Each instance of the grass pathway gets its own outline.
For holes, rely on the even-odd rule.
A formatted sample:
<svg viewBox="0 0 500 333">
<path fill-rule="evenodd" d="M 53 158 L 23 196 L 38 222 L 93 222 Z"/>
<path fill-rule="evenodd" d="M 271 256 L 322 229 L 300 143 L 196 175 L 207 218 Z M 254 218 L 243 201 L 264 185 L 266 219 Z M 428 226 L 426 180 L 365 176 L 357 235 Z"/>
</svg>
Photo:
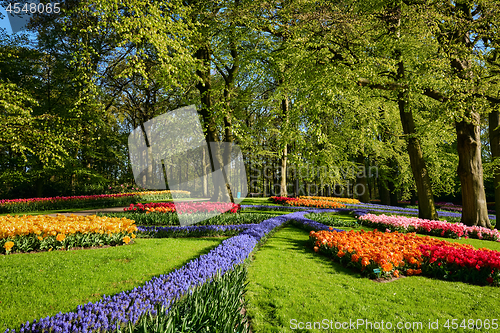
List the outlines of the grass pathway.
<svg viewBox="0 0 500 333">
<path fill-rule="evenodd" d="M 75 310 L 77 306 L 100 300 L 104 294 L 111 295 L 140 286 L 155 276 L 168 273 L 216 247 L 224 238 L 168 238 L 164 239 L 136 239 L 135 243 L 129 245 L 97 249 L 76 250 L 4 255 L 0 255 L 0 332 L 8 328 L 15 328 L 24 322 Z"/>
<path fill-rule="evenodd" d="M 326 321 L 330 326 L 330 320 L 337 322 L 345 322 L 361 320 L 372 322 L 390 322 L 393 326 L 391 330 L 370 329 L 365 326 L 358 327 L 357 332 L 427 332 L 429 323 L 438 320 L 439 328 L 438 332 L 451 331 L 443 327 L 447 319 L 459 319 L 459 323 L 464 319 L 495 319 L 500 317 L 500 310 L 498 303 L 500 288 L 474 286 L 457 282 L 449 282 L 419 277 L 409 277 L 386 283 L 380 283 L 364 278 L 359 274 L 313 252 L 307 245 L 308 232 L 292 227 L 286 227 L 278 232 L 266 242 L 254 256 L 254 260 L 249 267 L 249 284 L 246 299 L 248 301 L 247 312 L 251 320 L 253 333 L 284 332 L 338 332 L 355 330 L 298 329 L 300 321 L 305 329 L 309 323 Z M 412 325 L 415 329 L 396 329 L 398 323 Z M 461 329 L 456 332 L 469 332 Z M 422 329 L 417 328 L 421 322 Z"/>
</svg>

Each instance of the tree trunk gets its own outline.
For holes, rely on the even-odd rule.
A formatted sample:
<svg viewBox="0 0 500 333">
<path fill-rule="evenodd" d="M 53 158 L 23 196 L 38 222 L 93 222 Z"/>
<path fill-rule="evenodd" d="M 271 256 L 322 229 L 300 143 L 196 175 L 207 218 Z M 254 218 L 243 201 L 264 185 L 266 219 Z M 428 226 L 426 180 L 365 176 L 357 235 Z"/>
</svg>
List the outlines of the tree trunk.
<svg viewBox="0 0 500 333">
<path fill-rule="evenodd" d="M 360 201 L 364 203 L 369 203 L 370 201 L 370 196 L 368 186 L 366 171 L 364 157 L 361 153 L 357 156 L 357 160 L 358 166 L 362 167 L 361 168 L 360 170 L 357 174 L 357 183 L 355 187 L 355 191 L 358 196 Z"/>
<path fill-rule="evenodd" d="M 281 185 L 280 189 L 281 191 L 280 196 L 285 197 L 289 196 L 288 195 L 287 186 L 287 157 L 288 149 L 287 151 L 287 147 L 286 143 L 282 153 L 281 164 Z"/>
<path fill-rule="evenodd" d="M 424 219 L 437 220 L 439 219 L 434 203 L 433 193 L 428 171 L 423 155 L 419 140 L 416 136 L 415 125 L 412 112 L 408 107 L 407 98 L 407 92 L 400 91 L 398 94 L 398 105 L 403 132 L 406 136 L 407 150 L 409 155 L 412 172 L 416 185 L 417 189 L 419 217 Z M 404 64 L 402 60 L 398 64 L 398 79 L 403 79 L 405 74 Z M 402 58 L 399 52 L 398 58 Z"/>
<path fill-rule="evenodd" d="M 195 57 L 203 62 L 205 68 L 197 70 L 197 74 L 202 80 L 196 84 L 196 88 L 199 90 L 201 99 L 202 107 L 200 111 L 206 128 L 206 133 L 205 138 L 209 147 L 209 158 L 212 168 L 212 172 L 217 170 L 222 166 L 223 158 L 218 148 L 215 152 L 211 152 L 210 146 L 210 142 L 219 142 L 219 139 L 217 135 L 217 128 L 213 117 L 211 113 L 212 106 L 211 93 L 211 83 L 210 64 L 211 58 L 209 45 L 203 45 L 196 52 Z M 221 184 L 224 180 L 220 178 L 218 173 L 212 173 L 212 182 L 214 186 L 214 192 L 211 198 L 211 201 L 218 201 L 224 191 L 222 191 Z"/>
<path fill-rule="evenodd" d="M 378 184 L 380 200 L 382 205 L 390 205 L 390 193 L 386 183 L 382 178 L 379 178 L 379 184 Z"/>
<path fill-rule="evenodd" d="M 456 122 L 457 142 L 457 147 L 459 158 L 459 163 L 457 171 L 461 182 L 462 204 L 462 223 L 469 226 L 479 225 L 485 227 L 492 228 L 488 216 L 483 179 L 483 172 L 481 156 L 481 147 L 479 121 L 479 114 L 473 111 L 468 114 L 472 117 L 471 122 L 464 121 Z"/>
<path fill-rule="evenodd" d="M 499 111 L 495 110 L 489 114 L 489 135 L 491 152 L 492 156 L 492 160 L 494 161 L 500 158 L 500 115 Z M 495 203 L 496 221 L 500 221 L 500 166 L 496 166 L 494 169 L 494 177 L 495 199 Z"/>
<path fill-rule="evenodd" d="M 35 196 L 41 198 L 39 197 L 43 197 L 43 187 L 44 183 L 43 178 L 38 178 L 35 182 Z"/>
<path fill-rule="evenodd" d="M 411 190 L 411 194 L 410 203 L 411 206 L 415 206 L 417 203 L 418 197 L 417 199 L 417 194 L 415 190 Z"/>
<path fill-rule="evenodd" d="M 411 111 L 405 112 L 404 110 L 405 106 L 401 106 L 401 104 L 407 104 L 401 99 L 398 104 L 400 104 L 400 115 L 404 133 L 409 136 L 407 139 L 407 148 L 410 159 L 411 168 L 417 189 L 419 216 L 421 218 L 433 220 L 438 220 L 438 215 L 434 203 L 432 188 L 427 167 L 424 159 L 422 150 L 419 142 L 415 136 L 415 128 Z"/>
</svg>

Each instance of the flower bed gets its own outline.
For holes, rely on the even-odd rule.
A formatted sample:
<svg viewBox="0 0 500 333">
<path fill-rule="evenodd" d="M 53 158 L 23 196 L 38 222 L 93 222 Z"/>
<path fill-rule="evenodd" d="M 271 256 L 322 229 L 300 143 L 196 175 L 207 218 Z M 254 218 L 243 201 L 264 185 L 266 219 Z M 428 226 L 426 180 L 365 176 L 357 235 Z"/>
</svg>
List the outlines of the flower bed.
<svg viewBox="0 0 500 333">
<path fill-rule="evenodd" d="M 330 201 L 315 200 L 309 199 L 298 199 L 294 201 L 286 202 L 291 206 L 297 206 L 308 207 L 323 208 L 332 209 L 339 208 L 343 208 L 347 207 L 343 204 L 338 202 Z"/>
<path fill-rule="evenodd" d="M 367 214 L 359 217 L 359 220 L 368 226 L 384 229 L 386 228 L 393 231 L 415 232 L 419 233 L 451 238 L 467 237 L 494 241 L 500 241 L 500 232 L 496 229 L 490 229 L 478 226 L 467 226 L 461 223 L 451 223 L 444 221 L 429 220 L 411 217 Z"/>
<path fill-rule="evenodd" d="M 320 251 L 332 257 L 336 260 L 348 266 L 356 268 L 369 277 L 399 277 L 400 274 L 411 275 L 423 274 L 428 276 L 483 285 L 487 284 L 500 285 L 500 252 L 485 249 L 475 250 L 471 245 L 467 245 L 442 241 L 429 237 L 419 237 L 413 233 L 409 234 L 393 233 L 388 232 L 384 233 L 375 230 L 371 232 L 357 232 L 353 231 L 345 232 L 328 231 L 310 232 L 310 240 L 316 252 Z"/>
<path fill-rule="evenodd" d="M 190 192 L 184 191 L 149 191 L 147 192 L 137 192 L 114 194 L 91 195 L 59 197 L 34 198 L 22 199 L 0 200 L 0 213 L 14 213 L 60 209 L 94 207 L 98 207 L 125 206 L 138 201 L 151 200 L 165 200 L 172 199 L 172 193 L 177 197 L 189 197 Z"/>
<path fill-rule="evenodd" d="M 418 208 L 399 207 L 395 206 L 383 205 L 371 203 L 350 204 L 346 203 L 347 206 L 359 209 L 368 210 L 373 212 L 382 213 L 402 214 L 413 215 L 418 215 Z M 460 221 L 462 214 L 459 212 L 455 212 L 443 210 L 437 210 L 439 217 L 445 217 L 453 220 Z M 496 215 L 488 215 L 490 220 L 496 220 Z M 375 199 L 370 201 L 375 202 Z"/>
<path fill-rule="evenodd" d="M 104 296 L 100 301 L 79 306 L 76 311 L 45 318 L 35 321 L 21 324 L 20 332 L 46 332 L 50 331 L 61 332 L 117 331 L 117 327 L 125 327 L 136 324 L 139 320 L 149 313 L 153 317 L 158 314 L 157 307 L 162 306 L 167 310 L 171 303 L 185 293 L 191 288 L 202 284 L 213 277 L 218 273 L 223 274 L 246 259 L 253 250 L 258 241 L 276 227 L 284 223 L 287 219 L 281 216 L 269 219 L 245 230 L 238 235 L 223 241 L 221 245 L 212 250 L 208 254 L 198 257 L 179 269 L 166 275 L 155 277 L 143 286 L 111 296 Z M 16 331 L 6 329 L 6 333 Z"/>
<path fill-rule="evenodd" d="M 308 196 L 301 196 L 298 198 L 303 199 L 308 199 L 326 201 L 330 201 L 342 203 L 357 204 L 361 203 L 360 202 L 359 200 L 355 199 L 348 198 L 334 197 L 328 197 Z"/>
<path fill-rule="evenodd" d="M 177 214 L 165 214 L 161 213 L 147 214 L 132 212 L 125 212 L 121 213 L 110 213 L 102 214 L 103 216 L 123 218 L 124 217 L 135 221 L 137 225 L 146 226 L 179 226 L 180 224 Z M 207 215 L 207 219 L 196 223 L 197 226 L 206 225 L 221 225 L 244 224 L 252 224 L 259 223 L 275 215 L 270 214 L 248 213 L 240 214 L 224 213 L 219 215 L 213 216 L 213 214 Z"/>
<path fill-rule="evenodd" d="M 290 201 L 294 201 L 299 199 L 298 198 L 290 197 L 282 197 L 272 196 L 269 198 L 273 203 L 278 204 L 286 204 Z"/>
<path fill-rule="evenodd" d="M 319 200 L 313 199 L 296 198 L 276 197 L 270 197 L 271 200 L 276 203 L 283 204 L 296 207 L 304 207 L 325 208 L 330 209 L 341 208 L 345 208 L 346 206 L 344 204 L 334 201 Z"/>
<path fill-rule="evenodd" d="M 172 213 L 176 212 L 180 214 L 202 213 L 211 212 L 223 213 L 226 212 L 237 213 L 241 209 L 241 205 L 232 203 L 214 202 L 179 202 L 175 203 L 171 202 L 159 202 L 161 203 L 135 204 L 137 205 L 131 204 L 128 208 L 124 208 L 124 211 L 128 212 L 163 213 Z"/>
<path fill-rule="evenodd" d="M 12 216 L 9 215 L 0 217 L 0 253 L 21 252 L 26 252 L 38 250 L 67 249 L 75 247 L 89 247 L 107 245 L 128 244 L 134 237 L 137 230 L 133 220 L 126 219 L 112 218 L 100 216 L 79 216 L 71 215 L 70 217 L 59 215 L 55 217 L 43 215 L 33 216 Z"/>
<path fill-rule="evenodd" d="M 153 238 L 181 237 L 224 236 L 233 236 L 248 228 L 256 226 L 256 224 L 241 224 L 237 225 L 210 225 L 204 226 L 162 227 L 146 227 L 138 226 L 138 232 L 142 235 Z"/>
</svg>

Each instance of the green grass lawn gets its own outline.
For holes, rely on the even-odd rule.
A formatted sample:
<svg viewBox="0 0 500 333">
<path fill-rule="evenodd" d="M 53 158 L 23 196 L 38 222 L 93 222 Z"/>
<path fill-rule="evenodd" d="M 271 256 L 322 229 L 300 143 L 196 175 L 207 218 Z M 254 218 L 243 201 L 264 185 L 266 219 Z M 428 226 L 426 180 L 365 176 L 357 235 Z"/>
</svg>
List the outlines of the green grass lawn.
<svg viewBox="0 0 500 333">
<path fill-rule="evenodd" d="M 376 282 L 362 277 L 359 273 L 344 267 L 328 258 L 314 252 L 308 246 L 308 232 L 292 227 L 285 227 L 268 240 L 253 257 L 248 276 L 247 309 L 254 333 L 283 332 L 342 332 L 355 330 L 342 330 L 298 329 L 299 322 L 306 323 L 321 322 L 326 319 L 328 323 L 363 320 L 363 325 L 355 331 L 364 332 L 435 332 L 456 331 L 445 329 L 444 325 L 448 319 L 458 319 L 459 324 L 464 319 L 495 319 L 500 317 L 500 308 L 498 304 L 500 289 L 493 287 L 480 287 L 458 282 L 449 282 L 421 277 L 408 277 L 385 283 Z M 386 323 L 391 322 L 394 327 L 390 330 L 366 329 L 366 321 L 381 323 L 382 319 Z M 414 329 L 400 330 L 395 327 L 399 323 L 422 323 L 422 329 L 417 328 L 419 324 L 415 324 Z M 429 321 L 435 322 L 438 320 L 439 330 L 428 330 Z M 483 246 L 497 244 L 493 242 L 480 241 Z M 459 330 L 457 332 L 471 332 L 472 330 Z"/>
<path fill-rule="evenodd" d="M 390 321 L 394 326 L 399 322 L 422 323 L 423 329 L 398 330 L 395 326 L 390 330 L 368 330 L 359 327 L 358 332 L 426 332 L 430 321 L 439 321 L 440 329 L 432 332 L 449 331 L 443 327 L 447 319 L 500 319 L 499 288 L 472 286 L 464 283 L 440 281 L 422 277 L 408 277 L 386 283 L 378 283 L 370 280 L 313 251 L 308 246 L 308 232 L 292 227 L 285 227 L 271 236 L 253 256 L 249 269 L 249 284 L 246 299 L 249 303 L 247 309 L 254 333 L 266 332 L 327 332 L 331 330 L 297 329 L 299 323 L 331 321 L 367 320 L 373 322 Z M 154 276 L 167 273 L 182 266 L 190 260 L 208 252 L 225 238 L 167 238 L 163 239 L 137 239 L 132 245 L 90 250 L 61 251 L 0 256 L 0 332 L 8 328 L 16 328 L 23 322 L 74 310 L 76 306 L 99 300 L 104 294 L 110 295 L 139 286 Z M 500 251 L 500 243 L 473 239 L 451 239 L 434 237 L 448 241 L 471 244 L 477 248 L 485 247 Z M 241 213 L 257 213 L 275 216 L 291 213 L 287 211 L 256 210 L 249 208 Z M 243 204 L 272 205 L 267 198 L 246 198 Z M 357 221 L 352 215 L 324 213 L 346 221 Z M 364 225 L 355 228 L 337 227 L 346 230 L 374 230 Z"/>
<path fill-rule="evenodd" d="M 165 274 L 184 265 L 190 260 L 207 253 L 226 238 L 168 238 L 166 239 L 136 239 L 135 243 L 129 245 L 97 249 L 0 255 L 0 331 L 2 332 L 7 328 L 15 328 L 24 322 L 74 310 L 76 306 L 101 299 L 104 294 L 110 295 L 142 285 L 154 276 Z"/>
<path fill-rule="evenodd" d="M 293 211 L 285 211 L 279 210 L 281 211 L 273 210 L 261 210 L 249 208 L 241 210 L 240 214 L 246 214 L 253 213 L 264 214 L 274 216 L 279 216 L 287 214 L 293 213 Z"/>
<path fill-rule="evenodd" d="M 280 206 L 280 205 L 272 203 L 269 198 L 265 197 L 266 198 L 246 198 L 239 204 L 244 205 L 263 205 L 276 206 Z"/>
</svg>

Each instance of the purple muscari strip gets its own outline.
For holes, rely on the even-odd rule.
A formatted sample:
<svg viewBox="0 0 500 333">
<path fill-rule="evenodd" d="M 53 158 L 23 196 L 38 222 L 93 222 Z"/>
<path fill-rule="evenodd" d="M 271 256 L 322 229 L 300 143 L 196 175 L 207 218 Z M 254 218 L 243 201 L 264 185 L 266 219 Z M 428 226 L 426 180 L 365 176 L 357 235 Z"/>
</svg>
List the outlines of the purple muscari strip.
<svg viewBox="0 0 500 333">
<path fill-rule="evenodd" d="M 338 211 L 368 211 L 366 210 L 384 213 L 402 214 L 401 213 L 413 215 L 418 215 L 418 209 L 414 208 L 395 207 L 395 206 L 372 204 L 371 203 L 353 204 L 343 203 L 343 204 L 353 208 L 342 209 L 338 209 Z M 286 209 L 300 209 L 307 210 L 311 207 L 301 207 L 279 206 L 250 205 L 242 205 L 241 208 L 257 208 L 276 209 L 280 209 L 274 207 L 286 207 Z M 437 210 L 439 217 L 461 217 L 461 213 L 457 213 L 448 211 Z M 497 216 L 493 215 L 488 215 L 490 220 L 495 220 Z"/>
<path fill-rule="evenodd" d="M 115 330 L 118 326 L 123 327 L 129 323 L 136 323 L 141 316 L 149 312 L 153 315 L 157 315 L 155 308 L 157 304 L 161 304 L 167 309 L 171 303 L 189 289 L 210 279 L 219 271 L 223 274 L 247 258 L 261 238 L 275 228 L 291 218 L 289 214 L 268 219 L 256 225 L 249 227 L 238 235 L 225 240 L 218 246 L 207 254 L 194 259 L 181 268 L 168 274 L 155 277 L 143 286 L 119 293 L 113 296 L 105 296 L 98 302 L 78 306 L 76 311 L 44 318 L 32 323 L 27 322 L 21 326 L 20 332 L 42 332 L 51 329 L 55 332 L 86 332 Z M 16 331 L 7 329 L 4 333 Z"/>
<path fill-rule="evenodd" d="M 197 226 L 186 226 L 178 227 L 180 226 L 166 227 L 161 227 L 151 226 L 153 227 L 138 226 L 138 231 L 141 232 L 175 232 L 173 233 L 182 232 L 188 234 L 194 232 L 217 231 L 222 231 L 222 232 L 230 230 L 246 229 L 252 227 L 256 226 L 258 224 L 241 224 L 237 225 L 219 225 Z"/>
<path fill-rule="evenodd" d="M 241 205 L 241 208 L 259 208 L 273 210 L 288 210 L 292 209 L 305 210 L 309 209 L 311 207 L 306 207 L 286 206 L 279 206 L 261 205 Z"/>
<path fill-rule="evenodd" d="M 300 212 L 296 212 L 289 214 L 285 215 L 287 219 L 294 220 L 298 222 L 303 224 L 303 225 L 315 230 L 329 230 L 330 227 L 318 222 L 304 217 L 306 214 L 315 213 L 326 213 L 331 212 L 335 213 L 340 211 L 340 209 L 309 209 L 306 211 Z M 331 229 L 340 232 L 345 231 L 340 229 L 333 228 Z"/>
<path fill-rule="evenodd" d="M 418 209 L 414 208 L 410 208 L 398 207 L 386 205 L 382 205 L 366 203 L 360 204 L 345 204 L 346 206 L 357 207 L 374 211 L 388 213 L 392 213 L 396 214 L 404 212 L 406 214 L 418 215 Z M 461 217 L 461 213 L 456 213 L 448 211 L 438 210 L 438 215 L 441 217 Z M 489 215 L 489 219 L 496 219 L 496 215 Z"/>
</svg>

